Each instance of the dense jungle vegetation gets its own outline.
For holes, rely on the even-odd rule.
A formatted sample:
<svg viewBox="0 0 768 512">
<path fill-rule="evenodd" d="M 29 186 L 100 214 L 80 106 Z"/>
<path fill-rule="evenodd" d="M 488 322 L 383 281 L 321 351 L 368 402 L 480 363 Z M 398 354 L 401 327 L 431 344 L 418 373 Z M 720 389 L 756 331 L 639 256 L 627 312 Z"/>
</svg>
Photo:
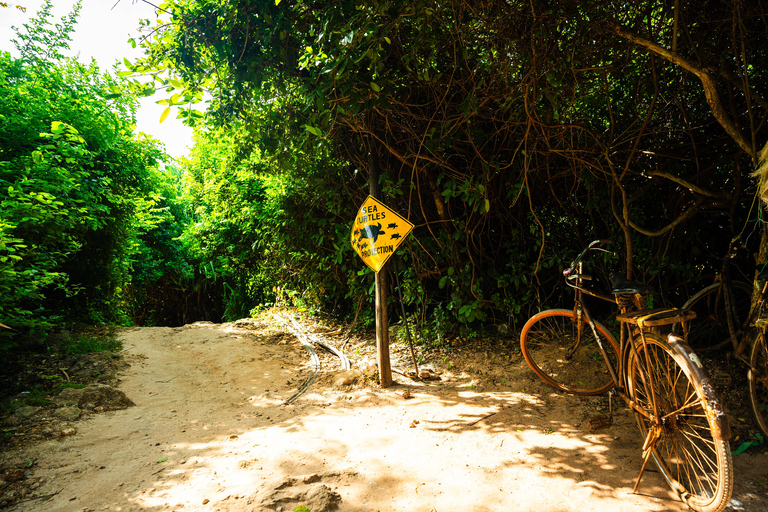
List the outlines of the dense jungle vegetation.
<svg viewBox="0 0 768 512">
<path fill-rule="evenodd" d="M 349 232 L 357 208 L 369 194 L 369 175 L 377 176 L 383 202 L 416 225 L 396 257 L 407 311 L 428 343 L 455 331 L 467 336 L 504 324 L 511 332 L 541 307 L 568 304 L 560 270 L 591 240 L 610 237 L 618 251 L 592 268 L 602 281 L 612 268 L 657 288 L 655 300 L 677 304 L 717 274 L 730 240 L 740 235 L 750 250 L 740 269 L 750 281 L 766 261 L 766 236 L 758 171 L 768 153 L 768 7 L 763 0 L 682 2 L 667 0 L 610 1 L 424 0 L 168 0 L 158 5 L 159 18 L 142 23 L 142 36 L 132 41 L 146 52 L 116 76 L 63 55 L 78 12 L 53 25 L 48 2 L 17 35 L 18 58 L 0 51 L 0 323 L 0 353 L 69 328 L 74 324 L 178 325 L 198 320 L 232 320 L 279 301 L 369 325 L 373 317 L 372 274 L 349 246 Z M 135 134 L 136 96 L 152 95 L 195 128 L 195 146 L 188 158 L 171 162 L 155 141 Z"/>
</svg>

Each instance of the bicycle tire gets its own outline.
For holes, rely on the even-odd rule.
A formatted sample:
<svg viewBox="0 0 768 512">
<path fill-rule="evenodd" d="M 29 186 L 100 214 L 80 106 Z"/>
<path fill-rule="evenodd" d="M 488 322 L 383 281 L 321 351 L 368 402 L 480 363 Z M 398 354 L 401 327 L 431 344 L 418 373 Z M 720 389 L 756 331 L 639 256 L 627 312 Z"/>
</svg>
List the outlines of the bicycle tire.
<svg viewBox="0 0 768 512">
<path fill-rule="evenodd" d="M 759 428 L 765 436 L 768 436 L 768 346 L 766 345 L 765 332 L 761 331 L 752 346 L 750 357 L 750 368 L 748 374 L 750 400 L 755 420 Z"/>
<path fill-rule="evenodd" d="M 688 340 L 691 347 L 698 352 L 720 349 L 730 343 L 730 333 L 726 317 L 725 302 L 721 283 L 713 283 L 696 293 L 684 304 L 683 309 L 690 309 L 696 312 L 696 318 L 690 323 Z M 751 304 L 752 286 L 742 281 L 733 281 L 732 286 L 734 294 L 734 306 L 738 322 L 744 322 L 749 314 Z M 680 333 L 680 327 L 676 324 L 673 330 Z"/>
<path fill-rule="evenodd" d="M 656 396 L 660 420 L 656 423 L 638 411 L 634 411 L 640 432 L 647 441 L 649 430 L 658 435 L 651 456 L 670 487 L 689 508 L 698 512 L 720 512 L 726 508 L 730 499 L 733 483 L 733 466 L 728 439 L 719 439 L 730 435 L 717 435 L 728 430 L 724 417 L 713 411 L 722 411 L 708 378 L 704 374 L 698 359 L 690 350 L 675 349 L 666 341 L 654 333 L 645 333 L 645 345 L 640 339 L 634 344 L 635 349 L 626 367 L 628 391 L 635 404 L 652 415 L 651 396 Z M 643 375 L 649 386 L 644 385 Z M 697 363 L 694 371 L 694 358 Z"/>
<path fill-rule="evenodd" d="M 603 359 L 593 333 L 586 319 L 582 317 L 583 327 L 583 335 L 576 351 L 568 358 L 567 352 L 573 348 L 577 337 L 576 324 L 576 315 L 573 310 L 559 309 L 553 309 L 540 312 L 529 319 L 523 327 L 520 338 L 522 354 L 531 369 L 545 382 L 556 389 L 578 395 L 595 395 L 605 393 L 615 385 Z M 602 323 L 595 322 L 596 328 L 601 337 L 607 341 L 605 348 L 615 368 L 618 369 L 618 346 L 614 337 Z"/>
</svg>

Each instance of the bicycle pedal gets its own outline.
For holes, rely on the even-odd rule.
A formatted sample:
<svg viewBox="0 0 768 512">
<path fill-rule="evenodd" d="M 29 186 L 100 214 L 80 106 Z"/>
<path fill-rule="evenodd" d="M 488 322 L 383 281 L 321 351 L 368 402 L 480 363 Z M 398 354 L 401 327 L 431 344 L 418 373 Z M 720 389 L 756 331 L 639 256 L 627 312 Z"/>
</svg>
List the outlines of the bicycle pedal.
<svg viewBox="0 0 768 512">
<path fill-rule="evenodd" d="M 592 418 L 588 420 L 587 424 L 591 430 L 598 430 L 607 428 L 612 425 L 612 417 L 605 415 L 600 415 Z"/>
</svg>

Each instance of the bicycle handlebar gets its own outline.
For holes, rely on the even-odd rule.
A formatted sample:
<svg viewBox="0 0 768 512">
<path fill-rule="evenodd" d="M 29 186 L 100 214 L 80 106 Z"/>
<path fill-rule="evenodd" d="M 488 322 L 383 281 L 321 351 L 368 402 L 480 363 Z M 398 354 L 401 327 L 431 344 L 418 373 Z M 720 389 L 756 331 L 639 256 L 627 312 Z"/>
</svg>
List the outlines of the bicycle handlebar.
<svg viewBox="0 0 768 512">
<path fill-rule="evenodd" d="M 571 264 L 567 269 L 563 270 L 563 274 L 566 278 L 573 272 L 585 256 L 589 250 L 595 250 L 605 252 L 611 252 L 601 247 L 594 247 L 603 244 L 607 245 L 612 244 L 612 240 L 602 239 L 598 239 L 590 243 L 578 256 Z"/>
</svg>

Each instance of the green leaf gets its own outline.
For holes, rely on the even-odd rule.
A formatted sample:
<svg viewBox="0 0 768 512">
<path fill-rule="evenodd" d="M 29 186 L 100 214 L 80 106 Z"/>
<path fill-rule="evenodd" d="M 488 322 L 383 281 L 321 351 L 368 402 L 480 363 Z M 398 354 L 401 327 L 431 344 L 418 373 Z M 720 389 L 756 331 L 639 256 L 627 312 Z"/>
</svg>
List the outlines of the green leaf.
<svg viewBox="0 0 768 512">
<path fill-rule="evenodd" d="M 170 113 L 170 106 L 168 106 L 162 113 L 159 120 L 160 123 L 164 122 Z"/>
<path fill-rule="evenodd" d="M 370 86 L 371 88 L 374 92 L 378 92 L 380 91 L 380 87 L 374 82 L 370 82 Z"/>
<path fill-rule="evenodd" d="M 315 127 L 305 124 L 304 127 L 308 132 L 316 136 L 320 137 L 322 136 L 322 132 L 319 128 Z"/>
</svg>

